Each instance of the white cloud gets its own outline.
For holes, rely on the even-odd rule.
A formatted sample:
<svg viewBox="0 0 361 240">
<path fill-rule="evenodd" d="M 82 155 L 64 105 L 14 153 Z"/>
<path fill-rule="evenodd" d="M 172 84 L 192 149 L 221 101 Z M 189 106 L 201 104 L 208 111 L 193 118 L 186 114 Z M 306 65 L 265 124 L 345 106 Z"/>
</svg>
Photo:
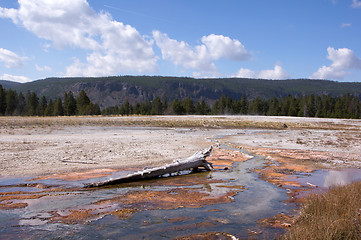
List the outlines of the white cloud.
<svg viewBox="0 0 361 240">
<path fill-rule="evenodd" d="M 203 36 L 201 41 L 204 43 L 208 50 L 212 58 L 212 59 L 216 60 L 221 58 L 225 58 L 230 60 L 241 61 L 247 60 L 251 57 L 249 53 L 245 48 L 240 41 L 231 39 L 222 35 L 218 35 L 212 34 L 207 36 Z"/>
<path fill-rule="evenodd" d="M 162 55 L 163 59 L 168 60 L 172 62 L 176 65 L 180 65 L 187 69 L 196 69 L 202 72 L 212 72 L 216 71 L 216 67 L 214 63 L 213 63 L 205 45 L 200 45 L 193 48 L 183 41 L 179 41 L 169 38 L 167 34 L 164 34 L 158 31 L 153 31 L 153 36 L 157 45 L 161 50 Z"/>
<path fill-rule="evenodd" d="M 246 78 L 256 78 L 257 76 L 256 72 L 253 71 L 249 69 L 241 68 L 240 68 L 235 77 Z"/>
<path fill-rule="evenodd" d="M 353 0 L 352 2 L 354 3 L 351 5 L 354 9 L 355 8 L 361 7 L 361 1 L 357 0 Z"/>
<path fill-rule="evenodd" d="M 31 81 L 32 80 L 24 76 L 17 76 L 6 74 L 2 74 L 4 75 L 0 76 L 0 79 L 5 80 L 18 82 L 23 83 Z"/>
<path fill-rule="evenodd" d="M 14 23 L 23 25 L 28 30 L 32 32 L 38 37 L 52 42 L 55 47 L 61 49 L 67 47 L 71 47 L 84 49 L 90 52 L 87 57 L 87 63 L 80 63 L 78 59 L 72 65 L 68 67 L 66 75 L 73 76 L 101 76 L 118 74 L 122 72 L 134 71 L 139 73 L 156 71 L 157 67 L 157 58 L 154 53 L 152 48 L 153 42 L 145 39 L 135 28 L 113 20 L 109 14 L 104 12 L 97 13 L 91 8 L 86 0 L 60 0 L 56 1 L 40 0 L 19 0 L 19 9 L 8 9 L 0 8 L 0 17 L 11 18 Z"/>
<path fill-rule="evenodd" d="M 353 25 L 350 23 L 342 23 L 341 26 L 341 28 L 351 27 Z"/>
<path fill-rule="evenodd" d="M 356 56 L 352 50 L 347 48 L 343 48 L 335 49 L 329 46 L 327 49 L 328 54 L 327 58 L 333 62 L 330 66 L 323 66 L 316 72 L 311 75 L 310 78 L 317 79 L 343 79 L 345 76 L 350 74 L 347 70 L 354 69 L 361 69 L 361 59 Z"/>
<path fill-rule="evenodd" d="M 6 49 L 0 48 L 0 62 L 6 63 L 5 64 L 6 68 L 19 68 L 23 66 L 23 64 L 22 60 L 26 59 L 23 57 L 18 56 L 17 54 L 11 51 Z"/>
<path fill-rule="evenodd" d="M 169 38 L 167 34 L 157 31 L 153 31 L 153 37 L 157 45 L 161 49 L 162 57 L 163 59 L 168 60 L 187 69 L 194 69 L 200 71 L 193 74 L 195 76 L 200 76 L 209 75 L 214 76 L 218 75 L 216 66 L 213 61 L 223 58 L 231 60 L 241 61 L 249 58 L 250 54 L 238 40 L 233 40 L 228 37 L 212 34 L 201 38 L 203 44 L 193 47 L 183 41 L 179 41 Z"/>
<path fill-rule="evenodd" d="M 289 76 L 287 72 L 278 64 L 276 64 L 274 68 L 274 69 L 267 70 L 263 70 L 258 74 L 258 78 L 267 79 L 285 79 L 289 78 Z"/>
<path fill-rule="evenodd" d="M 45 65 L 42 67 L 37 64 L 36 63 L 35 67 L 37 71 L 41 72 L 48 71 L 52 71 L 51 67 Z"/>
<path fill-rule="evenodd" d="M 267 79 L 271 79 L 278 80 L 287 79 L 290 77 L 288 73 L 277 63 L 274 68 L 275 69 L 262 70 L 258 72 L 253 71 L 249 69 L 241 68 L 234 77 L 247 78 L 252 78 Z"/>
</svg>

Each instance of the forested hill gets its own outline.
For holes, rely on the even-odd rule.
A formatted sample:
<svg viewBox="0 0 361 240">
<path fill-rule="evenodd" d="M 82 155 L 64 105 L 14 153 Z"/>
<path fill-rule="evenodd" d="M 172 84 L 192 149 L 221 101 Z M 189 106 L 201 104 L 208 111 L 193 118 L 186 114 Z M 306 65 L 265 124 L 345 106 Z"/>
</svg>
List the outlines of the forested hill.
<svg viewBox="0 0 361 240">
<path fill-rule="evenodd" d="M 7 81 L 0 81 L 0 84 L 6 89 L 11 88 L 16 91 L 26 93 L 28 90 L 35 93 L 39 96 L 44 96 L 50 99 L 62 98 L 65 92 L 71 91 L 76 95 L 83 89 L 92 101 L 97 103 L 103 108 L 120 104 L 127 100 L 131 103 L 140 102 L 160 97 L 166 96 L 170 102 L 176 98 L 181 99 L 189 97 L 195 101 L 205 100 L 207 102 L 211 103 L 225 95 L 234 99 L 239 99 L 243 96 L 249 99 L 253 99 L 259 97 L 266 99 L 274 97 L 280 98 L 289 95 L 296 96 L 309 95 L 313 94 L 317 95 L 328 94 L 332 96 L 340 96 L 349 93 L 357 96 L 361 96 L 361 83 L 345 83 L 322 80 L 296 79 L 292 80 L 275 80 L 253 79 L 238 78 L 200 79 L 176 77 L 146 76 L 121 76 L 117 77 L 83 78 L 49 78 L 21 84 Z"/>
</svg>

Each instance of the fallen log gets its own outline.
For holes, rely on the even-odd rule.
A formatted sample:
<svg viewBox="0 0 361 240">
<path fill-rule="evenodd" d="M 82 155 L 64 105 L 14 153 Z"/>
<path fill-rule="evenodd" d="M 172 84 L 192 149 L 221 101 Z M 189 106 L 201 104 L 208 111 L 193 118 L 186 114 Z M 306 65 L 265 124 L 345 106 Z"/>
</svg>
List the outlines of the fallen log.
<svg viewBox="0 0 361 240">
<path fill-rule="evenodd" d="M 199 167 L 202 167 L 208 171 L 210 171 L 213 169 L 212 164 L 206 161 L 205 158 L 210 155 L 211 150 L 212 152 L 213 146 L 204 150 L 196 153 L 190 157 L 185 159 L 175 160 L 170 164 L 167 164 L 163 166 L 146 169 L 114 179 L 109 179 L 101 182 L 89 183 L 84 185 L 84 187 L 88 188 L 119 184 L 119 183 L 123 183 L 137 181 L 155 178 L 161 177 L 167 174 L 171 175 L 173 173 L 179 172 L 185 170 L 191 169 L 197 171 Z"/>
</svg>

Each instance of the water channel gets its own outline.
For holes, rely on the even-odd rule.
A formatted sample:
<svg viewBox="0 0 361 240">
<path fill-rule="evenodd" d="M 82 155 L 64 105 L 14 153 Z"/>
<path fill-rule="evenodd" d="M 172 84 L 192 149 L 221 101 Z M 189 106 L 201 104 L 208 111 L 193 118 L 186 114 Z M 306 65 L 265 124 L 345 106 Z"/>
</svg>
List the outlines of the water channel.
<svg viewBox="0 0 361 240">
<path fill-rule="evenodd" d="M 72 181 L 50 179 L 44 180 L 18 179 L 0 178 L 0 195 L 9 197 L 17 195 L 28 197 L 11 200 L 15 203 L 26 203 L 25 207 L 0 210 L 0 239 L 53 239 L 169 239 L 203 233 L 226 233 L 237 238 L 271 239 L 283 231 L 279 229 L 262 227 L 256 222 L 260 219 L 270 217 L 280 213 L 287 213 L 295 206 L 284 201 L 288 198 L 286 190 L 262 180 L 251 170 L 264 167 L 266 157 L 247 152 L 254 157 L 244 162 L 234 162 L 231 168 L 227 170 L 220 169 L 210 172 L 195 173 L 128 184 L 122 184 L 111 187 L 106 187 L 88 190 L 81 187 L 85 183 L 102 179 L 91 179 Z M 317 172 L 313 180 L 312 175 L 306 176 L 301 181 L 307 182 L 325 179 L 327 173 Z M 245 151 L 220 143 L 220 149 L 236 151 Z M 197 194 L 201 194 L 200 203 L 189 198 L 196 198 Z M 110 177 L 127 173 L 122 171 L 114 174 Z M 222 136 L 212 139 L 213 143 Z M 253 232 L 257 235 L 249 235 Z"/>
</svg>

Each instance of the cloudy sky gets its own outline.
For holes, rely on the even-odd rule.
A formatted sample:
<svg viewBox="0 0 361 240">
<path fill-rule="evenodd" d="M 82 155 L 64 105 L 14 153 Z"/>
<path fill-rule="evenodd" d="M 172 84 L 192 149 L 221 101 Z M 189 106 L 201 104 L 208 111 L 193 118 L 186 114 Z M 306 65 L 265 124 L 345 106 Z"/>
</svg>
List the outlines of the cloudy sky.
<svg viewBox="0 0 361 240">
<path fill-rule="evenodd" d="M 0 0 L 0 79 L 24 82 L 50 77 L 79 76 L 152 75 L 197 77 L 243 77 L 273 79 L 300 78 L 310 78 L 354 82 L 361 82 L 361 0 L 163 0 Z"/>
</svg>

